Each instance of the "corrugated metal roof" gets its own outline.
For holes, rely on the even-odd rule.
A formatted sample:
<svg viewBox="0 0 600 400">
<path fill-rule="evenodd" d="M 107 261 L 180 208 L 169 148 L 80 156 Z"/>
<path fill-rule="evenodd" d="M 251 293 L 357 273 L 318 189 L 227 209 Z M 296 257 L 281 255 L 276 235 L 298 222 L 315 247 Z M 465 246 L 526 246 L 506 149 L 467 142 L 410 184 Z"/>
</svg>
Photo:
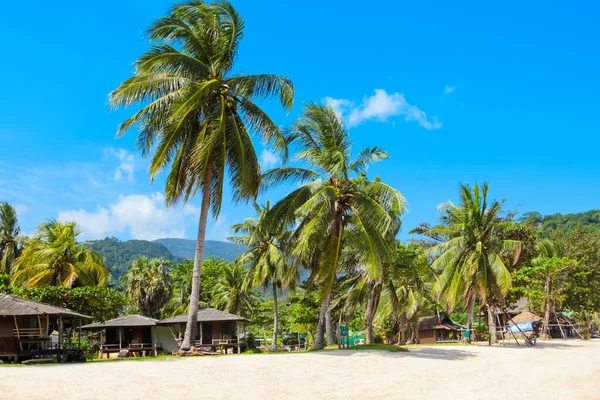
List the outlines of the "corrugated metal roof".
<svg viewBox="0 0 600 400">
<path fill-rule="evenodd" d="M 76 312 L 66 308 L 54 306 L 43 303 L 20 298 L 4 294 L 0 294 L 0 316 L 19 316 L 42 315 L 56 315 L 63 316 L 86 319 L 92 319 L 92 317 Z"/>
<path fill-rule="evenodd" d="M 246 318 L 239 316 L 215 309 L 208 308 L 198 310 L 198 322 L 207 322 L 230 321 L 246 321 L 250 322 Z M 187 323 L 187 314 L 182 314 L 171 318 L 167 318 L 156 322 L 160 325 L 172 324 L 177 323 Z"/>
<path fill-rule="evenodd" d="M 155 326 L 158 320 L 152 318 L 146 317 L 139 315 L 135 314 L 133 315 L 127 315 L 119 317 L 103 322 L 99 322 L 82 326 L 82 329 L 99 329 L 109 327 L 126 327 Z"/>
</svg>

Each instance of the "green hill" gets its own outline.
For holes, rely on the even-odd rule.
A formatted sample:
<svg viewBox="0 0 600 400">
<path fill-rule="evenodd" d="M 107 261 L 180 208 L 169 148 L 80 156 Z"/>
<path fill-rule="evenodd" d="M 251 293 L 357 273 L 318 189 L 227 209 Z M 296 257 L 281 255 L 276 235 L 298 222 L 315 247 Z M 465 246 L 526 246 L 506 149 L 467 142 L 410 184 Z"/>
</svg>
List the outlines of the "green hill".
<svg viewBox="0 0 600 400">
<path fill-rule="evenodd" d="M 222 258 L 230 262 L 245 251 L 244 247 L 232 243 L 220 241 L 205 240 L 204 259 L 212 256 Z M 193 259 L 195 251 L 196 241 L 188 239 L 163 238 L 154 241 L 154 243 L 158 243 L 165 246 L 173 255 L 183 258 Z"/>
<path fill-rule="evenodd" d="M 135 259 L 141 256 L 145 256 L 149 258 L 155 258 L 162 257 L 175 263 L 180 263 L 186 258 L 193 259 L 195 248 L 195 240 L 166 238 L 154 241 L 138 240 L 121 241 L 114 237 L 108 237 L 102 240 L 89 241 L 85 243 L 89 248 L 97 252 L 105 258 L 105 266 L 111 270 L 112 280 L 114 283 L 118 283 L 122 275 L 125 274 L 128 268 Z M 205 247 L 205 259 L 212 256 L 222 258 L 228 261 L 232 261 L 245 250 L 240 246 L 226 242 L 207 240 Z"/>
<path fill-rule="evenodd" d="M 553 230 L 557 230 L 567 232 L 578 226 L 586 227 L 600 233 L 600 209 L 583 212 L 568 214 L 562 214 L 558 213 L 550 215 L 543 215 L 537 212 L 530 212 L 523 214 L 520 220 L 523 222 L 532 222 L 538 226 L 544 234 Z"/>
</svg>

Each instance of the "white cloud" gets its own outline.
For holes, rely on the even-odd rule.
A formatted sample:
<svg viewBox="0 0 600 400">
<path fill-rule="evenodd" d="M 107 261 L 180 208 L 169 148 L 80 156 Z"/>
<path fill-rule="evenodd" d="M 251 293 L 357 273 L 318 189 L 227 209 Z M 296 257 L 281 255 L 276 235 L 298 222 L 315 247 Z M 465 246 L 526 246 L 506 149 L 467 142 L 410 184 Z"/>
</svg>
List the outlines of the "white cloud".
<svg viewBox="0 0 600 400">
<path fill-rule="evenodd" d="M 277 165 L 280 161 L 276 154 L 266 149 L 263 149 L 260 155 L 260 162 L 261 168 L 263 171 L 271 168 Z"/>
<path fill-rule="evenodd" d="M 185 217 L 198 209 L 192 206 L 186 206 L 182 208 L 166 208 L 164 204 L 164 196 L 159 193 L 149 195 L 136 194 L 125 196 L 119 196 L 116 202 L 107 208 L 99 206 L 96 211 L 76 210 L 70 210 L 59 213 L 58 219 L 62 221 L 76 221 L 82 230 L 82 239 L 98 239 L 109 235 L 129 231 L 133 239 L 152 240 L 164 237 L 183 238 L 185 233 Z"/>
<path fill-rule="evenodd" d="M 438 121 L 437 117 L 428 117 L 426 113 L 414 105 L 409 104 L 402 93 L 397 93 L 388 94 L 384 89 L 375 89 L 375 94 L 369 97 L 365 97 L 361 105 L 354 107 L 352 102 L 346 99 L 341 99 L 325 98 L 325 102 L 336 110 L 336 113 L 343 115 L 350 127 L 358 125 L 367 120 L 372 120 L 387 121 L 390 117 L 397 116 L 405 116 L 405 121 L 413 121 L 422 127 L 429 130 L 441 128 L 442 124 Z"/>
<path fill-rule="evenodd" d="M 117 167 L 114 174 L 114 180 L 118 181 L 122 179 L 125 174 L 128 180 L 132 180 L 135 166 L 134 155 L 133 155 L 124 149 L 115 149 L 110 147 L 105 149 L 105 152 L 117 158 L 120 163 Z"/>
<path fill-rule="evenodd" d="M 336 99 L 329 97 L 325 97 L 324 101 L 326 105 L 332 108 L 338 117 L 338 118 L 342 118 L 344 113 L 347 109 L 353 105 L 354 104 L 350 101 L 346 99 Z"/>
<path fill-rule="evenodd" d="M 446 86 L 444 90 L 444 94 L 447 95 L 451 94 L 452 93 L 456 90 L 456 87 L 452 86 Z"/>
<path fill-rule="evenodd" d="M 97 211 L 91 212 L 82 209 L 78 210 L 70 210 L 59 213 L 58 218 L 59 221 L 67 222 L 76 221 L 82 231 L 81 239 L 97 239 L 105 237 L 111 226 L 111 218 L 108 210 L 102 207 L 98 206 Z"/>
</svg>

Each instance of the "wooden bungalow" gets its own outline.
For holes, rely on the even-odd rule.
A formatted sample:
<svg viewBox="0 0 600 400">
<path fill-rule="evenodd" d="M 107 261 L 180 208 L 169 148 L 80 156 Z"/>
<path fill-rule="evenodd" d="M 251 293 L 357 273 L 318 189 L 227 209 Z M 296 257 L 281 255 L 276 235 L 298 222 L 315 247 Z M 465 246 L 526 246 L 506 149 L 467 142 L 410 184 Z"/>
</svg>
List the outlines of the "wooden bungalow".
<svg viewBox="0 0 600 400">
<path fill-rule="evenodd" d="M 123 354 L 123 350 L 126 350 L 126 356 L 133 356 L 156 355 L 162 350 L 162 345 L 157 339 L 157 320 L 139 315 L 126 315 L 114 319 L 82 326 L 82 330 L 93 331 L 99 345 L 99 358 L 109 358 L 116 357 Z"/>
<path fill-rule="evenodd" d="M 419 343 L 424 344 L 434 344 L 440 342 L 446 342 L 454 340 L 461 340 L 461 331 L 462 327 L 452 322 L 446 314 L 440 314 L 439 318 L 437 315 L 433 316 L 420 318 L 418 322 L 419 332 Z M 450 337 L 453 333 L 454 338 Z"/>
<path fill-rule="evenodd" d="M 64 338 L 65 332 L 71 333 L 76 329 L 80 329 L 82 321 L 92 319 L 92 317 L 64 308 L 20 298 L 0 293 L 0 359 L 8 361 L 18 362 L 33 358 L 38 359 L 46 358 L 60 361 L 64 360 L 79 359 L 83 356 L 80 346 L 81 334 L 78 335 L 78 344 L 66 344 Z M 51 335 L 53 331 L 58 331 L 58 343 L 52 343 Z"/>
<path fill-rule="evenodd" d="M 239 354 L 246 344 L 242 342 L 243 334 L 246 322 L 250 322 L 246 318 L 211 308 L 207 308 L 198 310 L 198 326 L 194 346 L 200 348 L 210 351 L 220 350 L 226 352 L 233 352 L 236 348 Z M 178 351 L 185 329 L 187 321 L 187 314 L 182 314 L 174 317 L 161 320 L 157 322 L 159 335 L 161 339 L 165 351 L 173 352 Z M 161 326 L 164 330 L 160 330 Z"/>
</svg>

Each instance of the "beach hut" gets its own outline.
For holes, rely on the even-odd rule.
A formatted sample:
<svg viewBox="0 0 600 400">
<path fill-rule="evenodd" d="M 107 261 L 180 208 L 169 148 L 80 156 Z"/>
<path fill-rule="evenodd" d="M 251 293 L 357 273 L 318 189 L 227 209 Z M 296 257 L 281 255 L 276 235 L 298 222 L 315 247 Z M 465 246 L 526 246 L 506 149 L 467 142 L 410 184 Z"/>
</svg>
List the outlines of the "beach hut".
<svg viewBox="0 0 600 400">
<path fill-rule="evenodd" d="M 461 336 L 461 326 L 454 323 L 450 319 L 446 314 L 442 314 L 433 316 L 420 318 L 418 322 L 419 334 L 419 343 L 424 344 L 434 344 L 440 342 L 446 342 L 456 340 L 460 340 Z"/>
<path fill-rule="evenodd" d="M 99 322 L 82 326 L 82 330 L 92 331 L 98 339 L 99 345 L 99 358 L 112 358 L 123 354 L 125 349 L 127 356 L 133 356 L 156 355 L 162 350 L 162 344 L 157 339 L 157 322 L 158 320 L 136 314 L 123 316 L 103 322 Z"/>
<path fill-rule="evenodd" d="M 208 351 L 215 351 L 219 350 L 226 353 L 237 349 L 238 353 L 246 346 L 242 341 L 244 335 L 245 323 L 251 322 L 243 317 L 215 309 L 209 308 L 199 310 L 197 316 L 198 326 L 196 331 L 197 333 L 194 344 L 198 348 Z M 157 322 L 158 327 L 157 334 L 162 344 L 165 351 L 172 352 L 178 351 L 185 329 L 187 321 L 187 314 L 182 314 L 174 317 L 161 320 Z"/>
<path fill-rule="evenodd" d="M 70 339 L 72 333 L 76 330 L 80 330 L 82 321 L 92 320 L 92 317 L 68 309 L 4 294 L 0 294 L 0 359 L 17 362 L 31 359 L 56 358 L 56 361 L 81 359 L 83 355 L 80 344 L 81 337 L 79 333 L 77 343 L 65 343 L 65 332 Z M 58 331 L 58 339 L 57 343 L 52 343 L 51 336 L 54 331 Z"/>
</svg>

